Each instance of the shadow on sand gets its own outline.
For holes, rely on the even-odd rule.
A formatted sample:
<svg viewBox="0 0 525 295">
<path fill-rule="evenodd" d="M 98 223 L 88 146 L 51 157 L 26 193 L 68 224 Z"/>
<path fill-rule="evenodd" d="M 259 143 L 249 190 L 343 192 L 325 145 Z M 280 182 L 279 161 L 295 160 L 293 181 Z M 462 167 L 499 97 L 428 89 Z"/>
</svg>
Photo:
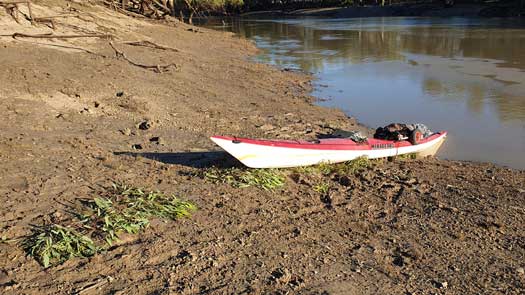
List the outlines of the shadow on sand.
<svg viewBox="0 0 525 295">
<path fill-rule="evenodd" d="M 220 168 L 239 167 L 243 165 L 240 162 L 227 153 L 220 151 L 211 151 L 209 152 L 192 152 L 170 153 L 149 153 L 127 152 L 115 152 L 114 155 L 124 155 L 136 157 L 142 157 L 168 164 L 176 164 L 196 168 L 205 168 L 214 166 Z"/>
</svg>

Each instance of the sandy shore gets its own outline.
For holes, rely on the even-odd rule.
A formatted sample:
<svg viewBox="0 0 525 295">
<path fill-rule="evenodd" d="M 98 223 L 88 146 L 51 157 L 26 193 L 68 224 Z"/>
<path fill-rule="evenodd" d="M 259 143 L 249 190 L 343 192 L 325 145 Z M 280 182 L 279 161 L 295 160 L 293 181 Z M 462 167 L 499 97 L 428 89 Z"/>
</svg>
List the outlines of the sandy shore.
<svg viewBox="0 0 525 295">
<path fill-rule="evenodd" d="M 44 24 L 33 26 L 27 21 L 16 22 L 1 9 L 0 14 L 0 35 L 52 33 L 58 35 L 105 33 L 113 36 L 113 45 L 138 65 L 172 65 L 162 72 L 133 65 L 115 54 L 107 39 L 99 38 L 47 39 L 0 37 L 0 165 L 1 237 L 13 241 L 29 233 L 31 226 L 46 223 L 63 214 L 79 198 L 92 197 L 115 181 L 172 193 L 194 202 L 200 209 L 191 217 L 174 222 L 153 222 L 145 232 L 91 258 L 72 259 L 59 266 L 44 269 L 15 242 L 0 243 L 0 289 L 3 294 L 67 294 L 81 291 L 85 294 L 293 294 L 426 294 L 523 293 L 525 286 L 525 172 L 484 164 L 435 160 L 401 160 L 375 163 L 359 173 L 346 175 L 287 172 L 286 186 L 273 191 L 211 183 L 197 175 L 207 166 L 234 162 L 221 152 L 207 137 L 218 133 L 271 138 L 310 138 L 339 129 L 358 129 L 357 122 L 339 111 L 315 106 L 309 94 L 311 77 L 250 62 L 249 57 L 257 52 L 253 44 L 230 34 L 188 26 L 177 22 L 155 23 L 123 16 L 105 8 L 53 0 L 53 6 L 33 5 L 33 13 L 40 16 L 69 15 L 55 20 L 55 30 Z M 163 45 L 164 49 L 128 45 L 122 41 L 145 41 Z M 329 189 L 321 193 L 315 186 L 326 185 Z"/>
</svg>

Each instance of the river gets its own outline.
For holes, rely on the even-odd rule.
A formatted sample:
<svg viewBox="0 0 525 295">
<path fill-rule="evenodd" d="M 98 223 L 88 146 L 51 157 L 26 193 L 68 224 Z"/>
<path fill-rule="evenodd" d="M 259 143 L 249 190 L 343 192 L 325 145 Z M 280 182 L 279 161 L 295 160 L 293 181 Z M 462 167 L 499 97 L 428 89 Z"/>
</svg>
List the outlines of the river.
<svg viewBox="0 0 525 295">
<path fill-rule="evenodd" d="M 233 19 L 219 25 L 209 23 L 213 28 L 232 31 L 243 37 L 253 40 L 261 52 L 254 60 L 285 68 L 296 69 L 313 73 L 315 77 L 313 95 L 319 98 L 318 104 L 341 109 L 361 123 L 374 128 L 394 122 L 422 122 L 432 129 L 449 131 L 449 137 L 437 156 L 441 158 L 489 162 L 525 170 L 525 20 L 512 19 L 421 18 L 388 17 L 383 18 L 331 19 L 310 18 L 253 20 Z"/>
</svg>

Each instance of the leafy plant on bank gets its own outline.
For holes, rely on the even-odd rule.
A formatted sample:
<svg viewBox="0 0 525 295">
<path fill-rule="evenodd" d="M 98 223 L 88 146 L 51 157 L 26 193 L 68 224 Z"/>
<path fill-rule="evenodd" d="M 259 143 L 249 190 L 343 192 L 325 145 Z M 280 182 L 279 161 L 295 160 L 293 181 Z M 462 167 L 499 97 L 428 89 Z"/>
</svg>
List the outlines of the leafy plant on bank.
<svg viewBox="0 0 525 295">
<path fill-rule="evenodd" d="M 272 190 L 284 186 L 286 177 L 279 169 L 249 169 L 233 168 L 221 169 L 213 167 L 212 168 L 206 169 L 203 174 L 204 178 L 215 183 L 226 183 L 238 188 L 244 188 L 252 186 L 266 190 Z"/>
<path fill-rule="evenodd" d="M 87 257 L 95 255 L 99 249 L 92 239 L 72 228 L 63 226 L 56 224 L 52 224 L 46 226 L 34 227 L 30 236 L 21 243 L 23 247 L 29 255 L 33 256 L 40 264 L 47 268 L 52 265 L 60 264 L 74 257 Z"/>
<path fill-rule="evenodd" d="M 145 229 L 150 223 L 151 219 L 156 218 L 174 220 L 178 218 L 189 216 L 197 209 L 195 205 L 187 201 L 183 201 L 172 195 L 168 195 L 158 192 L 146 192 L 142 189 L 124 185 L 114 184 L 112 189 L 103 196 L 82 201 L 82 213 L 73 212 L 74 218 L 70 220 L 68 225 L 52 224 L 33 228 L 30 235 L 21 242 L 25 251 L 45 267 L 60 264 L 74 257 L 89 257 L 102 250 L 106 249 L 119 239 L 121 233 L 136 234 Z"/>
</svg>

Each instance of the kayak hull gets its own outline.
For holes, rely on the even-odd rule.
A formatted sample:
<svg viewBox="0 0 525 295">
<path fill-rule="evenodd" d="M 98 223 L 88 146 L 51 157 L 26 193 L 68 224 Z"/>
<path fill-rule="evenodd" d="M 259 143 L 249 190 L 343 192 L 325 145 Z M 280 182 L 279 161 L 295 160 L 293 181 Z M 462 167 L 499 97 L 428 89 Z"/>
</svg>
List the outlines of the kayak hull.
<svg viewBox="0 0 525 295">
<path fill-rule="evenodd" d="M 447 132 L 439 132 L 425 139 L 418 144 L 413 145 L 407 141 L 393 141 L 373 139 L 368 139 L 366 143 L 360 144 L 348 139 L 323 139 L 316 142 L 300 141 L 256 140 L 252 139 L 220 136 L 214 136 L 210 139 L 245 165 L 252 168 L 282 168 L 315 165 L 321 163 L 336 163 L 349 161 L 361 157 L 366 157 L 370 159 L 392 157 L 407 154 L 415 154 L 421 157 L 434 155 L 445 140 Z"/>
</svg>

